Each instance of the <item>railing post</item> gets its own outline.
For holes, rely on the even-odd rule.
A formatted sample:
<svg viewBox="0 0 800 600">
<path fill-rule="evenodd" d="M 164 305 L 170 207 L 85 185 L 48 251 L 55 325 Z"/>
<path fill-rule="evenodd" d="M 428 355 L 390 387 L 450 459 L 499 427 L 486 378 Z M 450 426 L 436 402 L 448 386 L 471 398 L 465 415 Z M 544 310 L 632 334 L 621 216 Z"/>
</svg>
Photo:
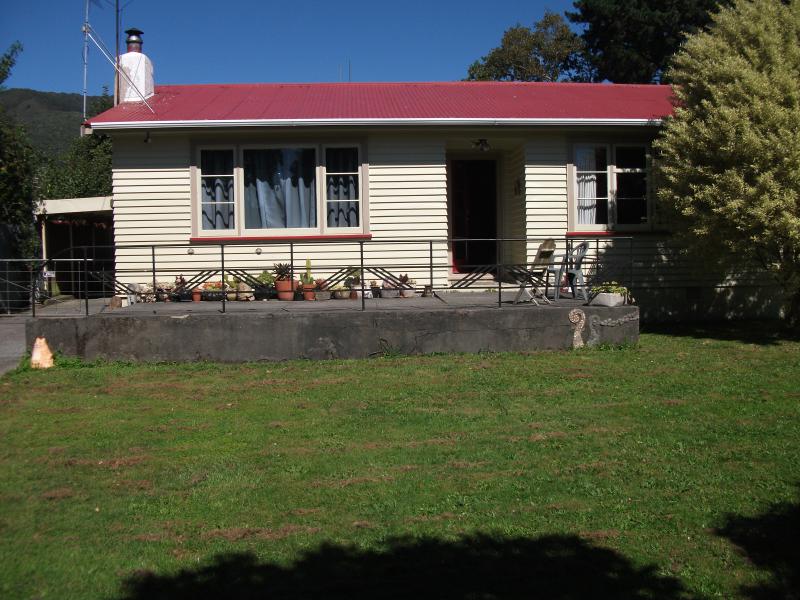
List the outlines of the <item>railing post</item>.
<svg viewBox="0 0 800 600">
<path fill-rule="evenodd" d="M 225 263 L 224 248 L 224 244 L 220 244 L 221 256 L 221 279 L 222 301 L 222 313 L 226 313 L 226 304 L 227 292 L 225 289 Z"/>
<path fill-rule="evenodd" d="M 88 262 L 86 248 L 85 246 L 83 250 L 84 276 L 84 285 L 85 307 L 85 314 L 88 318 L 89 314 L 89 306 L 88 283 Z"/>
<path fill-rule="evenodd" d="M 5 260 L 5 290 L 6 306 L 6 310 L 7 314 L 11 314 L 11 309 L 10 285 L 9 276 L 10 278 L 9 266 L 9 262 Z"/>
<path fill-rule="evenodd" d="M 365 277 L 364 268 L 364 240 L 360 241 L 359 240 L 360 261 L 360 271 L 361 293 L 361 310 L 364 311 L 366 307 L 365 302 L 365 290 L 364 275 Z"/>
<path fill-rule="evenodd" d="M 35 318 L 36 317 L 35 306 L 35 289 L 34 270 L 32 266 L 29 266 L 30 274 L 30 292 L 31 312 L 31 316 Z"/>
<path fill-rule="evenodd" d="M 496 240 L 496 278 L 498 285 L 498 308 L 502 308 L 502 280 L 500 270 L 501 262 L 502 258 L 500 253 L 501 251 L 501 242 L 498 237 Z"/>
<path fill-rule="evenodd" d="M 434 282 L 433 253 L 433 241 L 431 238 L 429 241 L 429 283 L 432 291 Z"/>
<path fill-rule="evenodd" d="M 294 250 L 293 241 L 290 241 L 290 280 L 294 283 L 293 273 L 294 271 L 293 264 L 294 266 Z M 294 288 L 293 291 L 294 293 Z"/>
<path fill-rule="evenodd" d="M 157 283 L 156 282 L 156 261 L 154 245 L 151 245 L 151 254 L 152 276 L 152 288 L 153 298 L 155 302 L 157 298 L 156 287 Z"/>
<path fill-rule="evenodd" d="M 629 282 L 628 289 L 630 294 L 632 291 L 634 280 L 634 262 L 633 241 L 633 237 L 629 237 Z"/>
</svg>

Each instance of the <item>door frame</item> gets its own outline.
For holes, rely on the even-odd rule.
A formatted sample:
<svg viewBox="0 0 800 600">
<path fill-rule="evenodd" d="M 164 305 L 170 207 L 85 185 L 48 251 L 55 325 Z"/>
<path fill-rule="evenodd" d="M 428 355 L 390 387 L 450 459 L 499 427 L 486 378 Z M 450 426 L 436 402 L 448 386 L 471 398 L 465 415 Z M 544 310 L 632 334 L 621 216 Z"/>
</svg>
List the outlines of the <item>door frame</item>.
<svg viewBox="0 0 800 600">
<path fill-rule="evenodd" d="M 454 268 L 452 244 L 451 239 L 453 235 L 453 191 L 452 187 L 453 179 L 453 163 L 460 161 L 493 161 L 495 165 L 495 198 L 496 218 L 495 237 L 500 237 L 503 224 L 502 199 L 502 185 L 501 176 L 503 172 L 502 165 L 503 158 L 501 152 L 493 150 L 488 152 L 466 151 L 447 151 L 446 156 L 446 173 L 447 184 L 446 188 L 447 230 L 448 241 L 447 245 L 448 263 L 448 272 L 450 276 L 460 276 L 464 274 L 456 272 Z"/>
</svg>

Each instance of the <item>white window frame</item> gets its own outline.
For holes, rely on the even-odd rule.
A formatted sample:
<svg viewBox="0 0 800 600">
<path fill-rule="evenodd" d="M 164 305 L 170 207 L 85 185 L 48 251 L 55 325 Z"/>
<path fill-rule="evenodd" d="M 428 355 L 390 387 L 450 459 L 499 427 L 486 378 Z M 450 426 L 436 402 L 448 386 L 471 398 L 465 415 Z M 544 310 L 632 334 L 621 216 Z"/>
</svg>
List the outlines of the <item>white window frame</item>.
<svg viewBox="0 0 800 600">
<path fill-rule="evenodd" d="M 625 143 L 614 144 L 613 149 L 613 163 L 609 165 L 612 169 L 613 175 L 613 199 L 614 203 L 613 220 L 613 229 L 619 231 L 636 231 L 649 230 L 652 228 L 653 210 L 652 204 L 651 175 L 651 157 L 649 145 L 641 143 Z M 645 176 L 646 195 L 644 200 L 646 205 L 646 222 L 639 224 L 618 224 L 617 207 L 618 188 L 617 175 L 624 173 L 643 173 Z M 623 168 L 617 167 L 617 152 L 618 148 L 640 148 L 644 150 L 645 168 Z M 611 192 L 609 189 L 609 194 L 611 197 Z"/>
<path fill-rule="evenodd" d="M 580 141 L 572 144 L 571 153 L 571 179 L 570 183 L 573 200 L 571 210 L 572 231 L 581 232 L 632 231 L 650 231 L 653 227 L 653 219 L 654 215 L 652 181 L 652 161 L 650 144 L 643 142 L 619 142 L 613 143 L 594 141 Z M 608 224 L 578 224 L 578 168 L 575 160 L 577 149 L 583 147 L 605 147 L 607 152 L 608 210 Z M 646 177 L 646 189 L 647 219 L 646 223 L 638 224 L 618 224 L 617 219 L 617 175 L 622 173 L 644 173 Z M 645 153 L 645 169 L 617 168 L 617 148 L 642 148 Z"/>
<path fill-rule="evenodd" d="M 240 178 L 237 174 L 237 169 L 239 168 L 237 146 L 233 144 L 205 144 L 196 148 L 196 165 L 194 181 L 194 192 L 192 200 L 192 209 L 194 213 L 194 223 L 196 235 L 200 237 L 230 237 L 238 235 L 240 214 L 239 203 L 241 194 L 238 183 Z M 202 152 L 207 150 L 230 150 L 233 155 L 233 171 L 234 215 L 234 227 L 230 229 L 203 229 L 202 182 Z"/>
<path fill-rule="evenodd" d="M 348 234 L 359 233 L 364 230 L 364 219 L 365 215 L 363 197 L 364 199 L 362 164 L 362 149 L 360 144 L 354 143 L 337 143 L 335 144 L 326 144 L 322 145 L 320 158 L 318 162 L 322 173 L 320 184 L 322 188 L 322 202 L 324 222 L 322 224 L 323 230 L 336 232 L 336 234 Z M 327 224 L 327 205 L 328 201 L 327 194 L 327 171 L 326 150 L 330 148 L 356 148 L 357 152 L 357 170 L 355 174 L 358 176 L 358 194 L 359 226 L 355 227 L 329 227 Z M 354 173 L 338 173 L 334 172 L 330 175 L 349 175 Z"/>
<path fill-rule="evenodd" d="M 298 140 L 283 140 L 279 143 L 198 144 L 194 150 L 195 159 L 191 208 L 193 215 L 193 237 L 206 239 L 225 238 L 260 238 L 269 239 L 349 235 L 369 235 L 368 218 L 368 206 L 365 195 L 366 170 L 363 161 L 363 145 L 358 142 L 321 143 Z M 245 228 L 244 193 L 244 165 L 243 158 L 244 150 L 259 149 L 282 149 L 285 148 L 298 148 L 313 149 L 315 153 L 315 186 L 317 206 L 317 226 L 312 228 L 272 228 L 250 229 Z M 201 153 L 205 150 L 233 150 L 234 204 L 234 229 L 204 230 L 202 226 L 202 184 Z M 325 150 L 328 148 L 356 148 L 358 155 L 358 181 L 359 227 L 327 227 L 327 196 Z"/>
</svg>

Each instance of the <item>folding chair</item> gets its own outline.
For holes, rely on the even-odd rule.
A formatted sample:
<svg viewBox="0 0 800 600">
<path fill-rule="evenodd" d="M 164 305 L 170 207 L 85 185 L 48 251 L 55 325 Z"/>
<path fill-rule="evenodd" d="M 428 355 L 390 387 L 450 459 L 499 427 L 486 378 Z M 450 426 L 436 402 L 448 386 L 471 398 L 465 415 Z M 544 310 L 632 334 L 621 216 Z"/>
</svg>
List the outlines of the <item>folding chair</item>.
<svg viewBox="0 0 800 600">
<path fill-rule="evenodd" d="M 518 267 L 510 269 L 509 273 L 519 285 L 519 289 L 513 303 L 517 304 L 524 301 L 531 301 L 538 306 L 536 299 L 537 293 L 546 304 L 552 303 L 540 287 L 546 284 L 545 278 L 548 269 L 551 265 L 556 247 L 554 239 L 546 239 L 539 247 L 533 261 L 528 268 Z M 532 292 L 525 291 L 528 286 L 532 287 Z M 531 297 L 522 299 L 526 293 Z"/>
</svg>

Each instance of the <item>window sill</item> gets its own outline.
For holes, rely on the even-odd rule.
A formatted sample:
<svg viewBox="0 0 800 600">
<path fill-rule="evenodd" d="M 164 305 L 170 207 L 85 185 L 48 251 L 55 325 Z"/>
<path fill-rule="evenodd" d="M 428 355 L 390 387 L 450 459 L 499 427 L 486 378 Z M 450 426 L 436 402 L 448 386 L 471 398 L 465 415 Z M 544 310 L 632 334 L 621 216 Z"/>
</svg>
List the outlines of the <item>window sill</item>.
<svg viewBox="0 0 800 600">
<path fill-rule="evenodd" d="M 218 236 L 190 237 L 190 243 L 204 243 L 213 244 L 243 242 L 282 242 L 305 241 L 336 241 L 347 240 L 364 241 L 371 240 L 372 234 L 355 233 L 357 234 L 311 235 L 289 236 Z"/>
</svg>

